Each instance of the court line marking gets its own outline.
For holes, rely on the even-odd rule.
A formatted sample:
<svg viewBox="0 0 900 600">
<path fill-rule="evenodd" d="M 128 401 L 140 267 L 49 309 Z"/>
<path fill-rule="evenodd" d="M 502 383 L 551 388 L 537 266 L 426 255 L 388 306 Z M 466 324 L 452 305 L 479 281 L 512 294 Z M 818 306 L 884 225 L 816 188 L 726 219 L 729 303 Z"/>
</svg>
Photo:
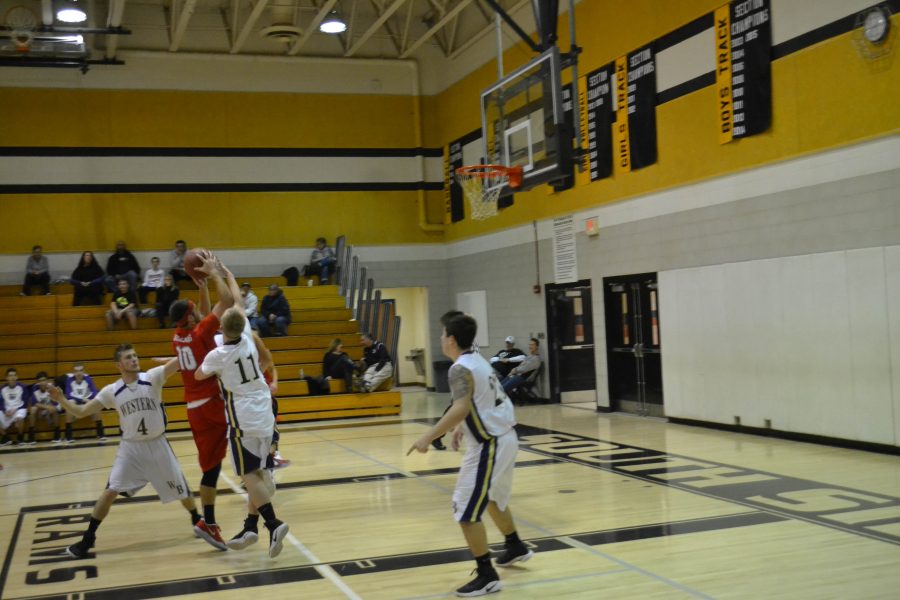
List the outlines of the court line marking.
<svg viewBox="0 0 900 600">
<path fill-rule="evenodd" d="M 313 564 L 311 565 L 317 572 L 334 585 L 348 598 L 352 600 L 363 600 L 343 580 L 339 574 L 329 565 L 324 563 L 316 556 L 303 544 L 292 533 L 288 533 L 285 539 L 301 552 Z M 246 501 L 248 494 L 240 486 L 225 473 L 220 473 L 221 478 L 235 493 L 241 495 Z"/>
<path fill-rule="evenodd" d="M 512 589 L 519 589 L 533 586 L 591 578 L 624 573 L 631 570 L 624 568 L 600 573 L 594 573 L 536 580 L 528 582 L 506 584 L 506 580 L 503 580 L 503 586 L 501 591 Z M 451 597 L 455 597 L 455 592 L 447 592 L 447 593 L 424 596 L 409 597 L 398 599 L 401 600 L 428 600 Z"/>
<path fill-rule="evenodd" d="M 416 475 L 355 450 L 332 440 L 326 440 L 342 449 L 387 468 L 390 468 L 402 473 L 409 473 L 410 478 L 440 490 L 452 496 L 453 490 L 432 481 L 420 478 Z M 631 564 L 621 559 L 614 559 L 610 555 L 610 559 L 624 567 L 632 569 L 637 573 L 651 578 L 699 598 L 713 600 L 712 598 L 690 588 L 677 583 L 666 578 Z M 546 528 L 537 525 L 527 520 L 517 516 L 515 520 L 545 534 L 548 537 L 562 539 L 562 536 Z M 572 547 L 588 549 L 593 553 L 593 549 L 588 545 Z M 425 423 L 420 423 L 425 427 L 431 427 Z M 399 437 L 404 438 L 404 434 L 400 432 Z M 574 539 L 572 543 L 578 543 Z"/>
</svg>

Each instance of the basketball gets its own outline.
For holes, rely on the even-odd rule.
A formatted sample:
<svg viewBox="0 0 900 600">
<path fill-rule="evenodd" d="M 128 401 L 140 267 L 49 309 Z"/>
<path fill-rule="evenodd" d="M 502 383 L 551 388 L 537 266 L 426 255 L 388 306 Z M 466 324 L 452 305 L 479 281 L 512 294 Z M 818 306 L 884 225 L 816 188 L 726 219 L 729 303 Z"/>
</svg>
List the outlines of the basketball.
<svg viewBox="0 0 900 600">
<path fill-rule="evenodd" d="M 201 255 L 207 251 L 202 248 L 189 249 L 185 256 L 184 263 L 184 271 L 191 277 L 198 280 L 206 278 L 206 274 L 196 270 L 198 267 L 202 266 L 203 262 Z"/>
</svg>

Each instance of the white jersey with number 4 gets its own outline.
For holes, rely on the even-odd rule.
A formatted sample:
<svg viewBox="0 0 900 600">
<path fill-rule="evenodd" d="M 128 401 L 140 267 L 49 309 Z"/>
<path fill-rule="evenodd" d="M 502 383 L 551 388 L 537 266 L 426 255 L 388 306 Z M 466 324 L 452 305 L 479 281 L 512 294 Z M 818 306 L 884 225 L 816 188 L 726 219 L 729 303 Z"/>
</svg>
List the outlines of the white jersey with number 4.
<svg viewBox="0 0 900 600">
<path fill-rule="evenodd" d="M 162 389 L 165 382 L 165 366 L 159 366 L 148 371 L 139 373 L 136 381 L 128 385 L 121 379 L 112 384 L 106 386 L 97 394 L 96 399 L 102 403 L 104 407 L 117 409 L 119 415 L 119 422 L 123 440 L 146 441 L 157 438 L 165 433 L 167 419 L 162 399 Z"/>
<path fill-rule="evenodd" d="M 222 387 L 226 406 L 226 415 L 230 428 L 230 437 L 264 437 L 272 435 L 275 423 L 272 408 L 271 393 L 259 365 L 259 356 L 254 341 L 245 329 L 239 340 L 221 345 L 208 353 L 199 369 L 203 374 L 216 374 Z"/>
</svg>

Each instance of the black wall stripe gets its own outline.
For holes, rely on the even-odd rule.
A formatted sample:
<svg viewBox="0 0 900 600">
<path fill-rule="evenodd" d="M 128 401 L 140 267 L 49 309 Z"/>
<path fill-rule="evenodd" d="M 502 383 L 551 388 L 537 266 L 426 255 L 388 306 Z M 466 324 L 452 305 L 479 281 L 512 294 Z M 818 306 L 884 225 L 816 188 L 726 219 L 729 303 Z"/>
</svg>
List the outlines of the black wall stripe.
<svg viewBox="0 0 900 600">
<path fill-rule="evenodd" d="M 192 184 L 187 183 L 167 184 L 54 184 L 0 185 L 0 195 L 19 194 L 64 194 L 87 193 L 170 193 L 251 192 L 327 192 L 350 191 L 443 191 L 444 182 L 367 182 L 351 183 L 329 182 L 316 182 L 314 183 L 245 183 L 241 184 L 227 183 Z"/>
<path fill-rule="evenodd" d="M 666 34 L 657 39 L 655 43 L 655 49 L 657 53 L 672 47 L 714 26 L 714 14 L 710 12 Z"/>
<path fill-rule="evenodd" d="M 443 156 L 443 148 L 216 148 L 146 147 L 36 147 L 10 146 L 0 148 L 0 156 L 69 157 L 235 157 L 243 158 L 264 157 L 360 157 L 388 158 L 424 156 L 438 158 Z"/>
<path fill-rule="evenodd" d="M 716 81 L 715 72 L 709 72 L 657 93 L 657 105 L 661 105 L 665 103 L 706 87 L 714 85 Z"/>
</svg>

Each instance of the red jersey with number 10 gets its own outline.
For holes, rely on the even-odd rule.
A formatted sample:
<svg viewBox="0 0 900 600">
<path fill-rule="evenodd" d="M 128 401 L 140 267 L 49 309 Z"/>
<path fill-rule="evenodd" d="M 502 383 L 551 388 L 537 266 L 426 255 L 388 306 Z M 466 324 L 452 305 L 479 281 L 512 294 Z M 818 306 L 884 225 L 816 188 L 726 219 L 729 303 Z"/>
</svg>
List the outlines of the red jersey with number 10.
<svg viewBox="0 0 900 600">
<path fill-rule="evenodd" d="M 219 319 L 214 313 L 210 313 L 199 322 L 193 329 L 177 328 L 173 338 L 173 347 L 179 363 L 184 389 L 184 398 L 186 402 L 221 397 L 218 382 L 215 377 L 199 381 L 195 379 L 194 372 L 203 362 L 208 352 L 216 347 L 214 337 L 220 326 Z"/>
</svg>

